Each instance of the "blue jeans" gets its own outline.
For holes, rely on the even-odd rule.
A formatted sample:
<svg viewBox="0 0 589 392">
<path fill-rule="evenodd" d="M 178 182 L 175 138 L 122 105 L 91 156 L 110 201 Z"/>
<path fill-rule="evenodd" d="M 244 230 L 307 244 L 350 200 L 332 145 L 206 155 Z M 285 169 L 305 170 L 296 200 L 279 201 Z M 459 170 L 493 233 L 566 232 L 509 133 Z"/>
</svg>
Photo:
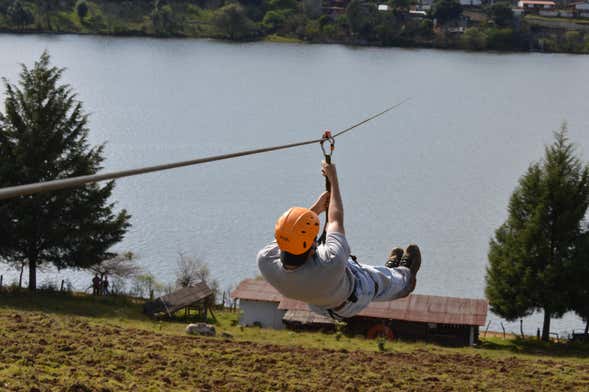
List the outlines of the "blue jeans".
<svg viewBox="0 0 589 392">
<path fill-rule="evenodd" d="M 359 264 L 348 258 L 348 263 L 347 268 L 352 272 L 356 279 L 355 292 L 357 300 L 355 302 L 347 301 L 345 305 L 336 312 L 334 311 L 312 305 L 309 305 L 310 309 L 315 312 L 320 314 L 337 318 L 349 318 L 354 316 L 368 306 L 371 301 L 388 301 L 407 296 L 409 292 L 408 288 L 411 281 L 411 273 L 409 269 L 405 267 L 390 268 L 382 266 L 372 266 L 363 264 Z"/>
</svg>

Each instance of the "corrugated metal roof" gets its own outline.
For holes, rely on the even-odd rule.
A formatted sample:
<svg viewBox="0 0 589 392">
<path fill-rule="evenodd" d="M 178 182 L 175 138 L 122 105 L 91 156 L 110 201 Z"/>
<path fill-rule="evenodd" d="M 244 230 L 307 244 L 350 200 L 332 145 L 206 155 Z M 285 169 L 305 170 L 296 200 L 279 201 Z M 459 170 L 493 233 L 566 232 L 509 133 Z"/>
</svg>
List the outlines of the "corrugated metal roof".
<svg viewBox="0 0 589 392">
<path fill-rule="evenodd" d="M 253 300 L 271 302 L 280 302 L 284 297 L 273 287 L 263 279 L 246 279 L 239 283 L 238 287 L 230 293 L 233 299 L 238 299 Z"/>
<path fill-rule="evenodd" d="M 415 294 L 413 294 L 405 298 L 383 302 L 373 302 L 356 316 L 376 318 L 447 324 L 474 325 L 485 326 L 488 306 L 487 300 Z M 279 302 L 278 309 L 285 310 L 309 310 L 308 306 L 303 302 L 283 297 L 270 284 L 263 280 L 256 280 L 255 288 L 259 294 L 254 298 L 244 298 L 262 301 Z M 244 292 L 248 293 L 252 280 L 246 280 L 241 282 L 237 289 L 231 294 L 235 298 L 243 298 L 235 294 L 240 289 Z M 263 292 L 273 292 L 272 297 L 265 297 Z"/>
<path fill-rule="evenodd" d="M 421 295 L 415 294 L 398 300 L 383 302 L 373 302 L 357 315 L 367 317 L 394 319 L 421 322 L 467 325 L 485 325 L 488 305 L 486 300 L 425 295 Z"/>
<path fill-rule="evenodd" d="M 297 322 L 303 324 L 320 324 L 331 325 L 335 324 L 334 320 L 328 317 L 323 316 L 313 312 L 307 309 L 308 310 L 288 310 L 283 318 L 284 321 L 293 322 Z"/>
</svg>

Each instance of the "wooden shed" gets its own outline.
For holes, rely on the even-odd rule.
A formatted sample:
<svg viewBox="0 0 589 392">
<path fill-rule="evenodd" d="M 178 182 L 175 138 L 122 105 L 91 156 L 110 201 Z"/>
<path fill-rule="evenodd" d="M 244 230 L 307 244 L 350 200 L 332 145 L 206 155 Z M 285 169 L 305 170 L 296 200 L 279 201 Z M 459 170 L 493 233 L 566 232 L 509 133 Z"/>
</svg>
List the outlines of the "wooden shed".
<svg viewBox="0 0 589 392">
<path fill-rule="evenodd" d="M 209 311 L 214 318 L 211 308 L 213 300 L 213 292 L 204 281 L 192 286 L 183 288 L 144 304 L 143 309 L 145 313 L 153 317 L 171 317 L 177 312 L 183 310 L 186 316 L 190 315 L 190 310 L 195 310 L 198 318 L 206 319 Z"/>
<path fill-rule="evenodd" d="M 478 340 L 479 327 L 485 325 L 488 307 L 487 300 L 477 299 L 413 294 L 401 299 L 383 302 L 373 302 L 355 317 L 346 320 L 350 332 L 368 335 L 381 334 L 406 339 L 424 340 L 456 345 L 465 345 L 472 344 Z M 250 280 L 243 280 L 232 294 L 232 298 L 240 300 L 240 308 L 244 311 L 240 323 L 250 325 L 256 322 L 265 327 L 282 328 L 286 326 L 319 328 L 331 325 L 333 320 L 311 312 L 305 303 L 284 297 L 264 280 Z M 261 305 L 254 308 L 250 306 L 251 301 Z M 276 322 L 279 317 L 281 323 Z"/>
</svg>

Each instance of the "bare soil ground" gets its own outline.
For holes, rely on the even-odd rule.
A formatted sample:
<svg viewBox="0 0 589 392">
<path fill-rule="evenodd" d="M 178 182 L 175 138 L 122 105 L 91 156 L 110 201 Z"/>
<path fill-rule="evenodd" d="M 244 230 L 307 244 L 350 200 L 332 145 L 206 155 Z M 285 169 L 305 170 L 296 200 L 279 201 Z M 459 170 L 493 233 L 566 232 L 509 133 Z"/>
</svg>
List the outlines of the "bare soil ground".
<svg viewBox="0 0 589 392">
<path fill-rule="evenodd" d="M 511 356 L 496 357 L 472 353 L 436 351 L 420 348 L 409 353 L 332 350 L 233 341 L 229 339 L 171 335 L 104 322 L 100 323 L 81 317 L 4 309 L 0 311 L 0 390 L 33 392 L 38 391 L 254 391 L 266 390 L 279 391 L 431 391 L 472 391 L 476 390 L 503 391 L 589 391 L 589 361 L 541 357 L 536 359 Z"/>
</svg>

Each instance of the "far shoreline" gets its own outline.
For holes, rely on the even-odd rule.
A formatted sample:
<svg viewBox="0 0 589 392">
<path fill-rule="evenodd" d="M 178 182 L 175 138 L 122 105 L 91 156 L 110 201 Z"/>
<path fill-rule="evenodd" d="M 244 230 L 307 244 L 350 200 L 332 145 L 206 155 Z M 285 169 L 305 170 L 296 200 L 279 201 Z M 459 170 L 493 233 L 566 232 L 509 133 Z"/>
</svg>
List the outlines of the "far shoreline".
<svg viewBox="0 0 589 392">
<path fill-rule="evenodd" d="M 377 45 L 369 43 L 356 42 L 322 41 L 311 41 L 282 36 L 274 34 L 262 37 L 261 39 L 243 40 L 233 40 L 219 37 L 207 36 L 198 37 L 180 34 L 165 36 L 145 33 L 140 31 L 126 32 L 111 34 L 105 34 L 94 32 L 60 31 L 34 30 L 24 30 L 0 29 L 0 35 L 9 36 L 31 36 L 35 35 L 44 36 L 69 36 L 92 37 L 115 38 L 143 38 L 159 40 L 206 40 L 214 42 L 240 45 L 241 44 L 267 43 L 280 44 L 311 45 L 339 45 L 344 47 L 357 48 L 395 49 L 461 52 L 472 54 L 485 54 L 502 55 L 523 54 L 578 55 L 588 55 L 589 53 L 561 52 L 554 52 L 534 50 L 472 50 L 456 47 L 440 47 L 432 45 L 414 45 L 416 46 L 402 45 L 397 46 L 391 45 Z"/>
</svg>

